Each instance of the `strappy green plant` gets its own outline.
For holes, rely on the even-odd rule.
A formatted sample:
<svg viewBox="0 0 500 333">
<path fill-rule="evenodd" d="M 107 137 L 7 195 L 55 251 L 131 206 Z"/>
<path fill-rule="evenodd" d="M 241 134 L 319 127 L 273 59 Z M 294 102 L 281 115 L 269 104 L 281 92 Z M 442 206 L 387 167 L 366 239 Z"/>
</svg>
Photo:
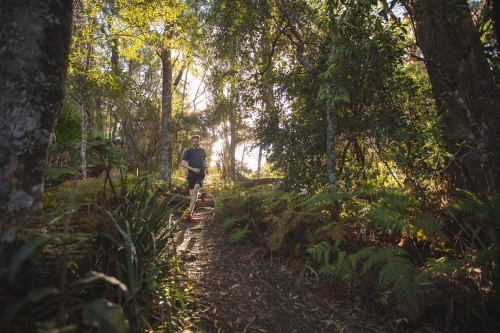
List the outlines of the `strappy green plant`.
<svg viewBox="0 0 500 333">
<path fill-rule="evenodd" d="M 114 318 L 121 311 L 123 317 L 133 329 L 142 329 L 152 324 L 152 313 L 166 319 L 161 323 L 168 332 L 176 332 L 178 328 L 175 323 L 175 317 L 187 318 L 193 316 L 189 312 L 185 291 L 187 283 L 176 260 L 176 251 L 173 239 L 173 231 L 177 225 L 171 221 L 171 207 L 158 193 L 159 186 L 152 185 L 152 178 L 148 175 L 140 177 L 128 177 L 130 189 L 120 200 L 120 204 L 105 218 L 95 203 L 95 198 L 89 200 L 89 196 L 96 196 L 103 180 L 93 179 L 81 183 L 72 191 L 63 185 L 50 190 L 56 192 L 48 196 L 49 202 L 47 206 L 54 209 L 60 206 L 62 197 L 72 196 L 75 202 L 71 205 L 72 209 L 61 207 L 62 215 L 46 223 L 45 229 L 57 238 L 63 220 L 72 212 L 75 220 L 69 229 L 72 242 L 66 244 L 66 250 L 75 274 L 80 274 L 80 269 L 96 263 L 98 269 L 111 275 L 104 286 L 95 279 L 91 284 L 81 282 L 68 289 L 74 306 L 89 308 L 83 317 L 88 319 L 94 314 L 104 320 Z M 45 243 L 46 235 L 30 244 L 34 249 L 25 259 L 43 253 L 42 259 L 46 264 L 61 254 L 61 241 L 56 240 Z M 23 305 L 33 304 L 38 309 L 43 309 L 43 304 L 57 304 L 57 296 L 64 294 L 53 289 L 35 289 L 19 304 Z M 127 294 L 105 285 L 111 285 L 109 281 L 117 281 L 126 289 Z M 103 308 L 102 296 L 115 303 L 108 311 Z M 78 230 L 89 230 L 89 234 L 82 235 Z M 74 318 L 82 318 L 82 313 L 74 313 Z M 56 207 L 51 205 L 53 201 L 58 203 Z M 103 205 L 113 204 L 108 200 Z M 95 306 L 95 311 L 87 306 Z M 63 322 L 71 325 L 71 320 Z M 101 323 L 95 322 L 96 327 Z M 82 321 L 77 319 L 78 325 Z M 109 330 L 109 332 L 122 332 Z"/>
<path fill-rule="evenodd" d="M 123 202 L 115 209 L 113 213 L 109 212 L 109 216 L 113 221 L 121 237 L 118 238 L 110 234 L 105 235 L 119 248 L 123 249 L 124 261 L 124 278 L 130 291 L 130 297 L 124 302 L 124 307 L 129 316 L 134 316 L 134 323 L 140 327 L 146 325 L 143 318 L 147 317 L 151 302 L 147 301 L 151 296 L 151 290 L 142 288 L 143 284 L 154 289 L 161 288 L 161 276 L 157 262 L 162 261 L 167 262 L 172 259 L 175 254 L 175 248 L 172 240 L 174 231 L 178 222 L 170 224 L 171 211 L 166 202 L 158 201 L 157 194 L 158 187 L 152 190 L 147 176 L 138 178 L 136 183 L 124 197 Z M 164 310 L 170 312 L 174 309 L 165 305 Z M 145 303 L 139 306 L 139 297 Z"/>
<path fill-rule="evenodd" d="M 60 287 L 48 286 L 38 286 L 28 291 L 24 297 L 6 306 L 0 315 L 0 326 L 6 325 L 22 311 L 29 309 L 28 322 L 32 320 L 37 332 L 46 332 L 50 330 L 56 332 L 77 332 L 77 318 L 81 317 L 84 323 L 92 327 L 98 328 L 100 332 L 125 333 L 130 329 L 121 306 L 101 297 L 90 301 L 86 298 L 91 290 L 102 287 L 101 281 L 117 286 L 119 296 L 125 296 L 129 293 L 127 287 L 117 279 L 99 272 L 89 271 L 87 274 L 73 281 L 67 281 L 67 276 L 61 277 L 61 283 Z M 91 236 L 76 232 L 65 233 L 55 232 L 50 234 L 42 233 L 34 233 L 14 255 L 6 276 L 10 285 L 15 287 L 18 274 L 22 265 L 29 260 L 35 265 L 39 265 L 42 256 L 45 263 L 60 261 L 60 265 L 70 265 L 68 261 L 81 246 Z M 22 315 L 26 318 L 26 312 Z"/>
</svg>

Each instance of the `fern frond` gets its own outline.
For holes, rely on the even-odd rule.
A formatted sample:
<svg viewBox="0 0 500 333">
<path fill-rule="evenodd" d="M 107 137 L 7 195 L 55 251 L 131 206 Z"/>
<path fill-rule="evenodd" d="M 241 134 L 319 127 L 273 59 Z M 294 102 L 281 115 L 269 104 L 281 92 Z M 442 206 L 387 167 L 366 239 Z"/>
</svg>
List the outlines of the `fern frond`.
<svg viewBox="0 0 500 333">
<path fill-rule="evenodd" d="M 325 267 L 329 264 L 330 253 L 333 249 L 332 245 L 327 241 L 323 241 L 307 249 L 307 252 L 311 254 L 313 258 L 314 261 L 318 263 L 324 262 Z"/>
<path fill-rule="evenodd" d="M 282 245 L 284 237 L 284 232 L 283 234 L 282 230 L 278 229 L 269 236 L 266 241 L 267 245 L 272 251 L 276 251 L 280 249 Z"/>
<path fill-rule="evenodd" d="M 401 255 L 408 255 L 407 251 L 397 246 L 391 246 L 385 249 L 378 246 L 372 246 L 360 250 L 352 256 L 354 263 L 362 259 L 366 259 L 361 270 L 362 275 L 378 264 L 384 264 L 379 273 L 379 282 L 383 284 L 392 284 L 395 291 L 400 294 L 414 306 L 418 308 L 416 284 L 417 274 L 416 269 L 412 262 Z"/>
<path fill-rule="evenodd" d="M 416 274 L 416 270 L 413 264 L 408 259 L 400 257 L 395 257 L 385 265 L 379 272 L 379 282 L 382 284 L 392 284 L 395 291 L 401 295 L 412 305 L 418 310 L 418 300 L 415 280 Z"/>
<path fill-rule="evenodd" d="M 457 271 L 464 267 L 464 263 L 462 261 L 450 259 L 446 257 L 443 257 L 435 259 L 432 258 L 427 260 L 426 265 L 426 269 L 419 273 L 415 277 L 415 282 L 418 283 L 424 281 L 430 277 L 437 276 L 441 274 L 449 274 Z"/>
<path fill-rule="evenodd" d="M 440 219 L 428 215 L 428 214 L 416 213 L 411 223 L 414 225 L 417 231 L 417 236 L 421 239 L 427 239 L 438 238 L 443 240 L 447 240 L 448 238 L 446 234 L 443 231 L 442 225 Z"/>
<path fill-rule="evenodd" d="M 386 193 L 384 197 L 382 197 L 377 201 L 367 205 L 358 211 L 358 216 L 367 221 L 372 222 L 374 227 L 379 227 L 386 231 L 394 232 L 411 236 L 418 236 L 422 238 L 439 237 L 437 238 L 446 239 L 440 220 L 427 214 L 422 212 L 417 202 L 408 196 L 399 194 L 390 194 Z"/>
<path fill-rule="evenodd" d="M 352 199 L 355 195 L 351 193 L 340 192 L 336 192 L 332 193 L 322 192 L 324 193 L 319 193 L 313 196 L 309 199 L 305 201 L 305 206 L 309 209 L 321 208 L 327 206 L 333 206 L 337 202 L 343 202 L 347 200 Z"/>
<path fill-rule="evenodd" d="M 341 240 L 343 240 L 346 233 L 344 229 L 342 228 L 344 224 L 337 222 L 339 221 L 335 221 L 333 222 L 332 222 L 322 226 L 315 231 L 315 234 L 319 234 L 334 241 Z"/>
<path fill-rule="evenodd" d="M 350 256 L 344 251 L 339 251 L 337 260 L 333 263 L 327 264 L 322 267 L 318 272 L 318 273 L 326 276 L 340 279 L 341 281 L 345 281 L 349 284 L 350 279 L 353 275 L 355 270 L 350 259 Z"/>
<path fill-rule="evenodd" d="M 455 211 L 472 214 L 473 213 L 477 217 L 483 218 L 489 216 L 491 211 L 491 206 L 485 201 L 483 201 L 470 192 L 465 190 L 458 190 L 462 193 L 466 195 L 467 202 L 456 203 L 451 206 Z"/>
<path fill-rule="evenodd" d="M 240 221 L 248 221 L 248 216 L 244 215 L 246 216 L 236 216 L 225 218 L 221 225 L 221 229 L 222 228 L 225 230 L 231 229 L 235 228 Z"/>
<path fill-rule="evenodd" d="M 402 248 L 398 246 L 390 246 L 384 249 L 384 251 L 386 256 L 390 258 L 391 257 L 393 257 L 403 255 L 408 255 L 408 252 Z"/>
<path fill-rule="evenodd" d="M 318 216 L 316 213 L 305 211 L 296 211 L 292 209 L 288 209 L 283 212 L 277 217 L 269 217 L 265 220 L 270 221 L 274 228 L 273 232 L 266 240 L 269 247 L 274 251 L 278 250 L 282 246 L 284 237 L 299 227 L 303 230 L 305 229 L 305 225 L 316 221 Z"/>
<path fill-rule="evenodd" d="M 376 264 L 381 263 L 384 259 L 384 258 L 380 253 L 378 250 L 378 247 L 373 246 L 375 247 L 371 247 L 363 249 L 357 253 L 355 255 L 356 258 L 367 258 L 367 259 L 364 263 L 362 268 L 361 273 L 362 274 L 366 273 L 369 270 Z M 359 253 L 362 252 L 361 254 Z"/>
<path fill-rule="evenodd" d="M 248 224 L 246 225 L 245 225 L 243 229 L 236 229 L 229 237 L 229 241 L 232 243 L 238 243 L 246 239 L 248 233 L 252 233 L 251 232 L 248 228 Z"/>
<path fill-rule="evenodd" d="M 330 264 L 322 266 L 318 272 L 321 275 L 323 275 L 330 278 L 334 276 L 335 274 L 335 265 L 333 264 Z"/>
</svg>

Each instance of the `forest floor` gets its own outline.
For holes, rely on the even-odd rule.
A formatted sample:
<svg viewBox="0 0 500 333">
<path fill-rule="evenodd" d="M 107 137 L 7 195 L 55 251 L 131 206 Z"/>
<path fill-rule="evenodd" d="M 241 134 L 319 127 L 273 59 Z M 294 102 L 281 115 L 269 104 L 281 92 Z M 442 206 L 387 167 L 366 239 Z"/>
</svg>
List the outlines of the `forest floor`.
<svg viewBox="0 0 500 333">
<path fill-rule="evenodd" d="M 314 271 L 303 262 L 287 258 L 273 256 L 265 248 L 231 244 L 215 218 L 213 209 L 205 207 L 196 208 L 194 220 L 189 221 L 183 218 L 178 225 L 175 240 L 182 265 L 193 288 L 193 294 L 198 330 L 186 330 L 185 332 L 223 333 L 228 332 L 310 333 L 317 332 L 394 332 L 393 328 L 365 308 L 360 299 L 347 290 L 332 290 L 331 281 L 320 280 Z"/>
</svg>

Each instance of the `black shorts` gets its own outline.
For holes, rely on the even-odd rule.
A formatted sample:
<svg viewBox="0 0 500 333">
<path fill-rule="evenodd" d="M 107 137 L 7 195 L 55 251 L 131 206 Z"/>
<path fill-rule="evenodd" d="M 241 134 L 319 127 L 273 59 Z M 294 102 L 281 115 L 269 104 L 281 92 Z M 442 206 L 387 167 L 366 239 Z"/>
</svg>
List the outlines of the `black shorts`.
<svg viewBox="0 0 500 333">
<path fill-rule="evenodd" d="M 195 185 L 195 184 L 199 184 L 201 189 L 205 175 L 197 175 L 195 176 L 188 176 L 187 178 L 189 186 L 189 189 L 194 189 Z"/>
</svg>

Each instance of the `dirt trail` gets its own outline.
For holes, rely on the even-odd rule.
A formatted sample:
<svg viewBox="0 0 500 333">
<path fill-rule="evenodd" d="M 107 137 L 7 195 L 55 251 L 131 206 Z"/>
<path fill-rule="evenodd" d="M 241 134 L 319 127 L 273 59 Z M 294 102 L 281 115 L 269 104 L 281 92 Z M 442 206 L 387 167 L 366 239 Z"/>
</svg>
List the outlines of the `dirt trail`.
<svg viewBox="0 0 500 333">
<path fill-rule="evenodd" d="M 363 307 L 352 302 L 346 309 L 346 304 L 335 303 L 329 296 L 330 292 L 322 292 L 320 283 L 315 276 L 310 269 L 301 268 L 290 259 L 272 257 L 261 248 L 247 248 L 242 245 L 231 245 L 214 218 L 212 208 L 196 208 L 195 217 L 192 221 L 182 220 L 179 224 L 175 240 L 185 269 L 194 286 L 197 309 L 197 314 L 200 318 L 199 324 L 205 333 L 220 332 L 258 332 L 281 333 L 347 332 L 386 331 L 382 328 L 361 329 L 366 325 L 367 315 L 352 309 Z"/>
</svg>

